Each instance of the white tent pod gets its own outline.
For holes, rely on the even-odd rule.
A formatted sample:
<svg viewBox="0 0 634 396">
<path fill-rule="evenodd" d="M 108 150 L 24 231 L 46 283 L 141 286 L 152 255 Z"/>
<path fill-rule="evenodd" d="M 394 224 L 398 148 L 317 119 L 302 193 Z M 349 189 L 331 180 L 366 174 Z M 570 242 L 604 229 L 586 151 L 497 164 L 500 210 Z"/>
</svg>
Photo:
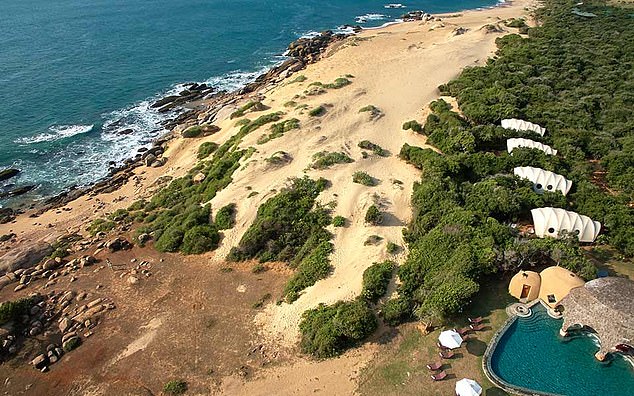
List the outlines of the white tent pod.
<svg viewBox="0 0 634 396">
<path fill-rule="evenodd" d="M 508 153 L 512 153 L 513 149 L 521 147 L 532 148 L 540 150 L 550 155 L 556 155 L 557 151 L 549 146 L 529 139 L 519 138 L 511 138 L 507 140 L 507 149 Z"/>
<path fill-rule="evenodd" d="M 518 119 L 505 119 L 501 121 L 501 126 L 506 129 L 509 129 L 521 131 L 532 131 L 537 133 L 543 136 L 546 132 L 545 128 L 533 123 L 526 121 Z"/>
<path fill-rule="evenodd" d="M 546 191 L 560 191 L 564 196 L 568 193 L 572 186 L 572 182 L 561 175 L 539 168 L 531 167 L 516 167 L 514 170 L 514 174 L 519 177 L 530 181 L 534 183 L 534 191 L 540 194 Z"/>
<path fill-rule="evenodd" d="M 589 218 L 589 217 L 559 208 L 545 207 L 531 210 L 536 236 L 543 238 L 548 236 L 558 238 L 561 231 L 566 231 L 574 235 L 576 234 L 580 242 L 594 242 L 601 230 L 601 224 Z"/>
</svg>

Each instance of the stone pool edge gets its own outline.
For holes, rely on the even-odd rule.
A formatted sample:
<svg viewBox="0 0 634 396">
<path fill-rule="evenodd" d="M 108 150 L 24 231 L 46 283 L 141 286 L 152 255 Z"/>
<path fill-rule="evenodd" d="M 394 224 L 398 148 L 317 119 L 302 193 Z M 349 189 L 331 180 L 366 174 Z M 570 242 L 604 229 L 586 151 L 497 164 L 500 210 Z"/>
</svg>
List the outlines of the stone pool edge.
<svg viewBox="0 0 634 396">
<path fill-rule="evenodd" d="M 511 315 L 499 330 L 497 330 L 493 336 L 486 349 L 482 361 L 482 368 L 487 379 L 496 386 L 511 394 L 522 396 L 562 396 L 557 394 L 551 393 L 541 392 L 513 385 L 508 383 L 499 377 L 493 371 L 491 367 L 491 361 L 493 353 L 498 344 L 498 342 L 511 325 L 518 319 L 518 315 Z M 528 306 L 531 308 L 540 302 L 540 301 L 536 301 Z"/>
</svg>

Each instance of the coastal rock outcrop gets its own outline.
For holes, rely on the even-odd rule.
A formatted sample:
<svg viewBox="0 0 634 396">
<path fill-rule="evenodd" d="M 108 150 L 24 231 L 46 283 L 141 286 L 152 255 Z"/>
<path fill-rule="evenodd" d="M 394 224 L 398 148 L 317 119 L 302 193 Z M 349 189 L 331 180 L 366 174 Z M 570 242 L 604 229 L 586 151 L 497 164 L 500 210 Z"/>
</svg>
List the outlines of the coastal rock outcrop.
<svg viewBox="0 0 634 396">
<path fill-rule="evenodd" d="M 20 170 L 13 168 L 8 168 L 1 171 L 0 172 L 0 181 L 8 180 L 9 179 L 19 174 Z"/>
<path fill-rule="evenodd" d="M 27 268 L 33 266 L 39 262 L 45 257 L 53 252 L 53 247 L 49 243 L 41 241 L 30 243 L 24 243 L 12 249 L 1 257 L 0 258 L 0 274 L 4 274 L 18 269 Z"/>
</svg>

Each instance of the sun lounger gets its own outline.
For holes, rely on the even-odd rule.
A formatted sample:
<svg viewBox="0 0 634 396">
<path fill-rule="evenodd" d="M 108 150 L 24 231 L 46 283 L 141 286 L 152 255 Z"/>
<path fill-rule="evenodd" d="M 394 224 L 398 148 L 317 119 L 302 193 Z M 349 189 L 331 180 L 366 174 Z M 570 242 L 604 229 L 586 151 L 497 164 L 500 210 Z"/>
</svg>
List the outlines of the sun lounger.
<svg viewBox="0 0 634 396">
<path fill-rule="evenodd" d="M 462 336 L 471 332 L 473 330 L 469 327 L 463 327 L 465 328 L 455 329 L 453 330 L 455 331 Z"/>
<path fill-rule="evenodd" d="M 434 375 L 431 375 L 431 378 L 435 381 L 440 381 L 446 378 L 447 377 L 447 373 L 444 371 L 442 371 Z"/>
<path fill-rule="evenodd" d="M 483 330 L 485 326 L 482 324 L 474 324 L 476 325 L 471 325 L 470 328 L 474 331 L 479 331 Z"/>
<path fill-rule="evenodd" d="M 443 351 L 439 352 L 439 356 L 443 359 L 450 359 L 454 357 L 454 352 L 450 350 L 446 350 L 448 351 Z"/>
<path fill-rule="evenodd" d="M 439 370 L 443 365 L 443 363 L 441 362 L 433 362 L 435 363 L 431 363 L 426 366 L 429 370 L 434 371 Z"/>
<path fill-rule="evenodd" d="M 483 318 L 481 317 L 477 317 L 475 318 L 468 318 L 469 322 L 472 324 L 478 324 L 482 322 L 483 320 Z"/>
</svg>

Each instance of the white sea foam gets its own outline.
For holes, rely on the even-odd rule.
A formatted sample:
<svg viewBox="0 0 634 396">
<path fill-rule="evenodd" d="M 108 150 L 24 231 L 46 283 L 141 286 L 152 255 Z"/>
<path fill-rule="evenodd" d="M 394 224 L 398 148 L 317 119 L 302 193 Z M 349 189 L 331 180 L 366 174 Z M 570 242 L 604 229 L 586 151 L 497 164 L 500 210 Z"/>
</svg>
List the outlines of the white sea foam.
<svg viewBox="0 0 634 396">
<path fill-rule="evenodd" d="M 372 21 L 382 20 L 386 18 L 387 18 L 387 16 L 382 14 L 372 13 L 371 13 L 363 15 L 359 16 L 358 15 L 355 19 L 356 22 L 362 24 Z"/>
<path fill-rule="evenodd" d="M 43 142 L 48 142 L 66 138 L 89 132 L 93 129 L 94 125 L 54 125 L 48 128 L 51 133 L 44 133 L 29 137 L 24 137 L 16 139 L 13 143 L 24 144 L 31 144 Z"/>
<path fill-rule="evenodd" d="M 389 9 L 399 9 L 406 8 L 407 6 L 400 3 L 392 3 L 384 5 L 384 8 Z"/>
</svg>

